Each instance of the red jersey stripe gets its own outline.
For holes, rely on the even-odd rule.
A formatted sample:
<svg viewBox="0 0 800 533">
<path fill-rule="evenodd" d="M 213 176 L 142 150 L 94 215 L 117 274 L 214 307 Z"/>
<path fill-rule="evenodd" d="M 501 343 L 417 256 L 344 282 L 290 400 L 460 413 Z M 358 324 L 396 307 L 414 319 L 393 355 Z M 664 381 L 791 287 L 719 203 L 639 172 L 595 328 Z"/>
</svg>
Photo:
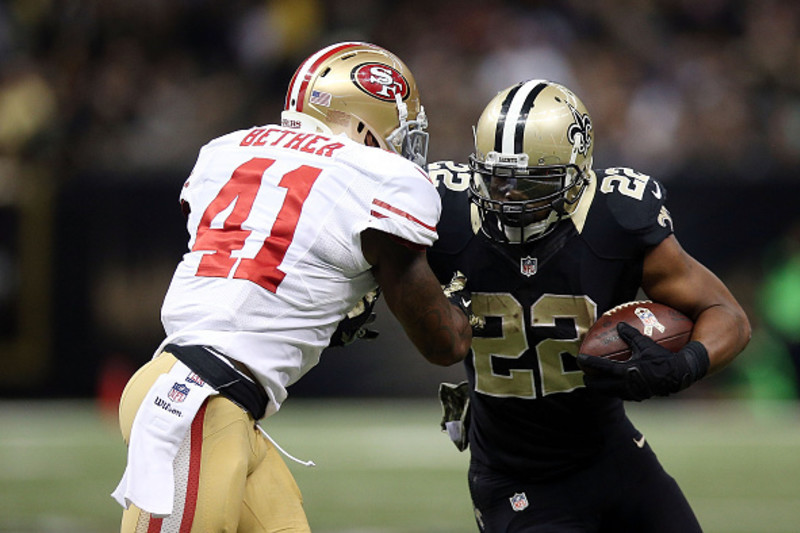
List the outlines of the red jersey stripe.
<svg viewBox="0 0 800 533">
<path fill-rule="evenodd" d="M 418 167 L 417 166 L 417 171 L 418 171 L 425 177 L 428 182 L 433 183 L 433 182 L 429 176 L 425 171 Z"/>
<path fill-rule="evenodd" d="M 436 232 L 436 227 L 426 224 L 410 214 L 386 203 L 378 199 L 374 199 L 372 204 L 381 207 L 395 214 L 405 218 L 415 223 L 432 232 Z"/>
</svg>

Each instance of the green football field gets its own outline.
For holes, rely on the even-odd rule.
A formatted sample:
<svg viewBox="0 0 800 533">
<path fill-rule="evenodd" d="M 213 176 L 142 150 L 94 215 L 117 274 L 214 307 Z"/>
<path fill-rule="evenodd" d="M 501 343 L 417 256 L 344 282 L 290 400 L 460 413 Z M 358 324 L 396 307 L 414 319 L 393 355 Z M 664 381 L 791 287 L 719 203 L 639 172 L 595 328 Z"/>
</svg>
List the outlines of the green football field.
<svg viewBox="0 0 800 533">
<path fill-rule="evenodd" d="M 438 427 L 440 413 L 437 401 L 380 400 L 326 401 L 292 400 L 264 426 L 274 439 L 291 454 L 317 462 L 313 469 L 289 463 L 303 492 L 312 529 L 317 533 L 448 533 L 475 531 L 466 486 L 467 455 L 458 453 Z M 629 405 L 629 412 L 669 470 L 682 485 L 708 533 L 771 533 L 800 531 L 800 411 L 795 404 L 753 404 L 670 399 Z M 0 402 L 0 532 L 107 532 L 117 530 L 120 510 L 110 496 L 123 469 L 125 450 L 113 421 L 102 417 L 91 403 L 61 402 Z"/>
</svg>

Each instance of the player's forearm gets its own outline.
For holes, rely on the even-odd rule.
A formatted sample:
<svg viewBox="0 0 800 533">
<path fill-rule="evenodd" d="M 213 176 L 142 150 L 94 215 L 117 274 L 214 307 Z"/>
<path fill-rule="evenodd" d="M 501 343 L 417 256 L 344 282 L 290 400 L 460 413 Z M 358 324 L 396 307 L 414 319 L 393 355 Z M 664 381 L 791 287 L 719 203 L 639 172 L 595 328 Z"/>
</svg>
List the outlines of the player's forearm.
<svg viewBox="0 0 800 533">
<path fill-rule="evenodd" d="M 430 363 L 447 366 L 461 361 L 468 353 L 472 338 L 472 331 L 466 314 L 447 300 L 438 281 L 428 265 L 424 251 L 408 246 L 384 233 L 369 229 L 362 234 L 362 249 L 366 258 L 373 266 L 373 273 L 381 289 L 388 307 L 399 321 L 415 346 Z"/>
<path fill-rule="evenodd" d="M 748 343 L 750 338 L 750 324 L 744 311 L 730 291 L 715 274 L 684 251 L 675 237 L 671 236 L 647 253 L 645 258 L 642 287 L 651 299 L 671 306 L 681 311 L 695 322 L 692 339 L 701 342 L 707 350 L 710 365 L 709 373 L 722 369 L 734 359 Z"/>
<path fill-rule="evenodd" d="M 438 282 L 423 259 L 409 266 L 398 280 L 384 289 L 387 305 L 402 325 L 411 341 L 429 362 L 444 366 L 452 365 L 462 360 L 468 352 L 472 338 L 472 331 L 466 316 L 459 308 L 453 305 L 446 299 Z"/>
<path fill-rule="evenodd" d="M 750 340 L 751 330 L 749 321 L 745 313 L 739 306 L 723 305 L 715 305 L 704 310 L 697 318 L 693 332 L 692 339 L 701 342 L 707 350 L 710 364 L 709 369 L 709 374 L 722 369 L 726 366 L 743 350 Z"/>
<path fill-rule="evenodd" d="M 452 365 L 464 359 L 470 347 L 472 336 L 472 330 L 466 317 L 461 310 L 445 300 L 443 304 L 439 302 L 435 305 L 429 305 L 418 310 L 410 323 L 401 321 L 409 337 L 425 358 L 431 363 L 444 366 Z"/>
</svg>

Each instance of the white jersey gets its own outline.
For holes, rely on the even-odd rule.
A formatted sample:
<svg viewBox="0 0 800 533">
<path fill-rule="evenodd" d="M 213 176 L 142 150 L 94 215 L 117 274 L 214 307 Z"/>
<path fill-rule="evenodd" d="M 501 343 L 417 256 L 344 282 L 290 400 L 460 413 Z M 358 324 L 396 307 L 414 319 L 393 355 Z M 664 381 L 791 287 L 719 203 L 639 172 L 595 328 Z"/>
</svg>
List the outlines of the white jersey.
<svg viewBox="0 0 800 533">
<path fill-rule="evenodd" d="M 269 125 L 227 134 L 204 145 L 180 197 L 192 208 L 187 222 L 190 249 L 177 268 L 165 298 L 161 315 L 168 343 L 208 345 L 249 366 L 270 397 L 267 415 L 275 413 L 287 394 L 287 388 L 318 362 L 321 351 L 326 347 L 337 324 L 364 294 L 378 286 L 361 251 L 360 233 L 367 228 L 375 228 L 421 246 L 430 246 L 437 238 L 436 228 L 441 210 L 439 196 L 423 169 L 396 154 L 358 144 L 342 136 L 328 137 L 310 132 Z"/>
</svg>

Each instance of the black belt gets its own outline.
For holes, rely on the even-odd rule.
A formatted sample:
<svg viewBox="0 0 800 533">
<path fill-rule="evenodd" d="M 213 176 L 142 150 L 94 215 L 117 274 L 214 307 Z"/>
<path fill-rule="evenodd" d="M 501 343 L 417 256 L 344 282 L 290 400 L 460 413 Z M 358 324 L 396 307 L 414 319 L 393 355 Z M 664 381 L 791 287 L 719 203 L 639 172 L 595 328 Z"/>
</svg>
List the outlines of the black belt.
<svg viewBox="0 0 800 533">
<path fill-rule="evenodd" d="M 221 394 L 249 412 L 256 421 L 264 417 L 268 401 L 268 397 L 264 389 L 256 382 L 252 382 L 246 378 L 239 372 L 218 358 L 208 347 L 196 345 L 182 346 L 174 344 L 169 344 L 164 347 L 164 351 L 173 355 L 206 382 Z M 237 366 L 242 366 L 242 372 L 251 375 L 240 362 Z M 233 365 L 239 362 L 229 359 Z"/>
</svg>

